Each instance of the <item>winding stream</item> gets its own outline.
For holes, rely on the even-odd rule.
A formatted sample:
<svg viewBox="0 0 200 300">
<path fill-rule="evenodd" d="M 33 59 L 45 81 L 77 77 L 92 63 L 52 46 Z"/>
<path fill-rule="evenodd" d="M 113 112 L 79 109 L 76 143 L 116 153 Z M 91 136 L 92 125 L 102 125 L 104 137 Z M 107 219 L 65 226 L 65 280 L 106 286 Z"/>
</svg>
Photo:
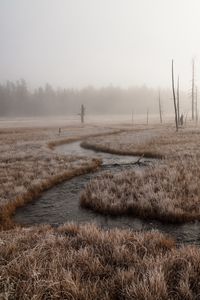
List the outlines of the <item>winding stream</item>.
<svg viewBox="0 0 200 300">
<path fill-rule="evenodd" d="M 116 172 L 125 169 L 138 168 L 140 167 L 130 164 L 138 159 L 138 157 L 114 155 L 112 154 L 97 152 L 91 150 L 87 150 L 80 147 L 80 141 L 56 147 L 59 153 L 70 155 L 87 156 L 100 158 L 104 161 L 101 169 L 97 172 L 79 176 L 58 185 L 43 193 L 41 197 L 37 201 L 30 203 L 23 207 L 17 209 L 14 219 L 16 222 L 25 225 L 31 225 L 44 223 L 48 223 L 56 226 L 62 223 L 74 221 L 80 223 L 93 222 L 105 229 L 116 227 L 121 228 L 131 228 L 135 230 L 148 230 L 155 229 L 172 236 L 180 243 L 191 243 L 200 245 L 200 223 L 196 222 L 181 224 L 164 224 L 158 221 L 154 221 L 144 220 L 127 216 L 119 217 L 104 216 L 79 207 L 79 194 L 89 180 L 103 172 L 106 171 Z M 153 161 L 148 159 L 150 165 Z"/>
</svg>

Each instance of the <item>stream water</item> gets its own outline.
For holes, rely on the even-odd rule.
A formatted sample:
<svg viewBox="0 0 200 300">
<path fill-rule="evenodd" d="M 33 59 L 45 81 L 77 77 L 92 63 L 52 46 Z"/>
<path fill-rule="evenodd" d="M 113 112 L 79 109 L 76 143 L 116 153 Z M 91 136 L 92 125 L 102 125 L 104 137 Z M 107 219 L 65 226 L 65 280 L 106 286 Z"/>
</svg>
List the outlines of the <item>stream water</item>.
<svg viewBox="0 0 200 300">
<path fill-rule="evenodd" d="M 87 150 L 80 147 L 80 142 L 75 142 L 57 147 L 57 151 L 63 154 L 71 155 L 86 156 L 101 158 L 103 160 L 103 164 L 98 172 L 86 174 L 76 177 L 57 185 L 49 190 L 43 193 L 41 197 L 36 201 L 32 202 L 21 208 L 17 209 L 14 219 L 16 222 L 25 225 L 31 225 L 48 223 L 57 226 L 65 222 L 72 222 L 85 223 L 92 222 L 97 224 L 102 228 L 107 229 L 115 227 L 122 228 L 130 228 L 138 231 L 155 229 L 174 237 L 179 243 L 197 244 L 200 245 L 200 222 L 195 222 L 180 224 L 168 224 L 153 220 L 144 220 L 127 216 L 117 217 L 106 216 L 84 209 L 79 206 L 79 196 L 87 182 L 104 171 L 117 172 L 124 169 L 141 168 L 136 165 L 130 164 L 139 159 L 136 157 L 115 155 Z M 149 160 L 142 159 L 147 161 L 147 165 L 153 163 L 153 160 Z"/>
</svg>

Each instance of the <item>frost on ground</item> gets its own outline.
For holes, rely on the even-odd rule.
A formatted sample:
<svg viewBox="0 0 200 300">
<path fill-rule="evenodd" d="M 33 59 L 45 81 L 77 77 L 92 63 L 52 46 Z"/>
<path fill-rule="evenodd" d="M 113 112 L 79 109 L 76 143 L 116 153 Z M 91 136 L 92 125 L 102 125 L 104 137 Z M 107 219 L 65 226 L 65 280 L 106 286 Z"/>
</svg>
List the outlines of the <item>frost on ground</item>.
<svg viewBox="0 0 200 300">
<path fill-rule="evenodd" d="M 200 165 L 196 162 L 200 160 L 198 156 L 186 160 L 172 161 L 168 161 L 164 163 L 145 169 L 141 172 L 133 171 L 123 171 L 115 174 L 109 173 L 105 173 L 88 183 L 81 195 L 80 202 L 82 206 L 104 214 L 119 215 L 128 214 L 134 216 L 145 218 L 151 218 L 171 222 L 182 222 L 194 220 L 200 220 L 200 187 L 199 183 L 200 173 Z"/>
<path fill-rule="evenodd" d="M 93 138 L 89 138 L 85 140 L 82 144 L 83 148 L 93 149 L 99 151 L 110 152 L 108 153 L 118 154 L 140 155 L 144 155 L 147 157 L 160 157 L 160 155 L 157 151 L 151 152 L 147 145 L 152 142 L 154 138 L 158 138 L 162 134 L 163 130 L 158 127 L 160 126 L 152 127 L 148 128 L 143 126 L 138 126 L 137 128 L 130 130 L 125 131 L 127 132 L 122 132 L 118 134 L 110 136 L 104 136 Z"/>
<path fill-rule="evenodd" d="M 4 129 L 0 127 L 0 225 L 5 222 L 10 214 L 15 210 L 16 206 L 23 205 L 24 202 L 32 200 L 39 193 L 45 189 L 60 181 L 93 169 L 98 166 L 99 162 L 88 158 L 82 157 L 67 156 L 59 154 L 49 149 L 47 144 L 53 141 L 59 141 L 64 139 L 66 142 L 72 139 L 76 139 L 93 134 L 105 133 L 112 130 L 102 127 L 87 126 L 83 127 L 79 126 L 69 126 L 66 128 L 62 128 L 61 135 L 58 134 L 58 128 L 16 128 L 18 129 L 10 128 Z"/>
<path fill-rule="evenodd" d="M 200 172 L 200 157 L 199 153 L 200 141 L 200 130 L 197 128 L 184 129 L 177 133 L 173 130 L 169 128 L 164 130 L 158 135 L 153 135 L 148 139 L 142 139 L 142 147 L 139 142 L 134 144 L 131 139 L 131 133 L 127 136 L 123 133 L 116 136 L 108 141 L 107 137 L 101 137 L 102 142 L 97 142 L 93 140 L 93 144 L 99 147 L 108 147 L 117 151 L 128 150 L 141 151 L 140 155 L 145 155 L 145 151 L 149 151 L 153 154 L 159 154 L 165 157 L 162 161 L 158 162 L 152 167 L 144 169 L 143 172 L 129 171 L 125 171 L 114 174 L 105 173 L 90 182 L 82 193 L 80 200 L 82 207 L 86 207 L 101 213 L 116 215 L 128 214 L 145 218 L 152 218 L 170 222 L 182 222 L 194 220 L 200 220 L 200 188 L 199 184 Z M 135 136 L 133 132 L 132 140 Z"/>
<path fill-rule="evenodd" d="M 66 224 L 56 229 L 49 226 L 43 226 L 26 229 L 21 228 L 9 231 L 0 232 L 1 253 L 0 260 L 0 299 L 83 299 L 92 300 L 96 299 L 109 300 L 115 299 L 156 300 L 199 299 L 200 289 L 200 248 L 191 246 L 177 248 L 174 241 L 157 232 L 138 233 L 130 230 L 116 230 L 104 231 L 92 225 L 79 226 L 75 224 Z"/>
<path fill-rule="evenodd" d="M 158 232 L 134 232 L 130 230 L 116 230 L 104 231 L 92 225 L 67 224 L 57 228 L 43 226 L 28 228 L 17 228 L 0 232 L 0 299 L 103 299 L 107 300 L 116 299 L 158 300 L 199 299 L 200 291 L 200 248 L 195 246 L 186 246 L 177 247 L 174 241 Z M 159 217 L 159 211 L 168 216 L 173 210 L 180 214 L 187 212 L 191 215 L 199 213 L 199 188 L 198 184 L 200 159 L 198 152 L 199 142 L 199 130 L 189 130 L 176 134 L 172 129 L 168 128 L 157 134 L 148 136 L 148 129 L 143 134 L 144 138 L 141 143 L 134 144 L 136 132 L 111 136 L 105 136 L 101 141 L 117 151 L 127 149 L 135 151 L 139 148 L 157 152 L 169 157 L 156 166 L 149 169 L 144 173 L 126 172 L 113 175 L 109 174 L 104 175 L 91 182 L 84 193 L 88 200 L 96 197 L 95 205 L 104 204 L 108 210 L 119 206 L 121 212 L 132 205 L 138 204 L 138 211 L 144 210 L 147 214 L 156 212 Z M 26 201 L 32 199 L 38 187 L 40 191 L 61 180 L 79 173 L 81 168 L 84 172 L 96 166 L 98 162 L 87 159 L 60 155 L 47 148 L 47 144 L 55 140 L 65 139 L 78 138 L 92 134 L 102 133 L 106 129 L 90 128 L 75 128 L 69 127 L 59 137 L 56 129 L 0 129 L 0 206 L 1 218 L 7 216 L 7 211 L 12 212 L 18 204 L 23 204 L 24 195 Z M 111 144 L 114 139 L 116 144 Z"/>
<path fill-rule="evenodd" d="M 178 133 L 175 131 L 174 127 L 167 125 L 162 126 L 146 127 L 140 127 L 134 131 L 123 132 L 116 135 L 108 136 L 103 136 L 95 138 L 90 138 L 84 141 L 83 146 L 87 148 L 103 151 L 107 151 L 111 153 L 139 155 L 147 157 L 163 158 L 166 157 L 176 157 L 178 153 L 178 156 L 190 155 L 195 152 L 198 153 L 200 145 L 200 131 L 198 127 L 180 129 Z"/>
</svg>

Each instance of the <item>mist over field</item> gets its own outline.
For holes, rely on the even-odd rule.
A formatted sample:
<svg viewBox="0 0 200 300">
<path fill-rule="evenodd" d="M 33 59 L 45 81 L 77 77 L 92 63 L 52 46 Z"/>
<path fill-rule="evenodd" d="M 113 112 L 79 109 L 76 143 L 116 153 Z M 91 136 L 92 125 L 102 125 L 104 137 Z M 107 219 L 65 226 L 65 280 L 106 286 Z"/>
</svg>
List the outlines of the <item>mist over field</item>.
<svg viewBox="0 0 200 300">
<path fill-rule="evenodd" d="M 200 34 L 199 17 L 198 13 L 200 6 L 199 1 L 178 0 L 174 1 L 154 0 L 149 1 L 117 0 L 87 0 L 83 1 L 77 0 L 41 0 L 1 0 L 0 5 L 0 42 L 1 46 L 0 61 L 0 117 L 71 115 L 77 115 L 80 111 L 81 103 L 85 106 L 87 114 L 130 114 L 133 110 L 134 114 L 146 114 L 147 110 L 152 114 L 158 114 L 158 94 L 160 89 L 162 110 L 164 114 L 173 113 L 173 104 L 171 86 L 171 59 L 175 61 L 175 85 L 180 76 L 180 111 L 185 115 L 191 111 L 191 100 L 192 59 L 195 58 L 195 86 L 199 81 L 199 70 L 198 54 L 200 50 L 200 44 L 197 38 Z"/>
<path fill-rule="evenodd" d="M 15 83 L 11 82 L 0 85 L 0 117 L 32 116 L 30 117 L 61 115 L 76 115 L 79 113 L 81 104 L 84 104 L 89 115 L 106 114 L 130 114 L 133 112 L 135 115 L 140 114 L 146 114 L 147 108 L 151 114 L 158 114 L 159 110 L 158 103 L 159 94 L 158 90 L 144 86 L 140 87 L 124 88 L 110 86 L 102 88 L 95 88 L 91 86 L 79 90 L 77 89 L 53 89 L 51 85 L 47 84 L 32 91 L 27 88 L 27 84 L 23 79 Z M 173 109 L 173 104 L 170 89 L 165 89 L 161 91 L 162 112 L 166 114 L 172 113 Z M 182 112 L 186 112 L 188 108 L 187 101 L 187 96 L 182 92 L 181 97 L 182 102 L 181 105 Z"/>
<path fill-rule="evenodd" d="M 0 0 L 0 299 L 35 299 L 113 300 L 117 299 L 134 300 L 189 300 L 200 299 L 200 109 L 199 101 L 200 73 L 200 0 Z"/>
</svg>

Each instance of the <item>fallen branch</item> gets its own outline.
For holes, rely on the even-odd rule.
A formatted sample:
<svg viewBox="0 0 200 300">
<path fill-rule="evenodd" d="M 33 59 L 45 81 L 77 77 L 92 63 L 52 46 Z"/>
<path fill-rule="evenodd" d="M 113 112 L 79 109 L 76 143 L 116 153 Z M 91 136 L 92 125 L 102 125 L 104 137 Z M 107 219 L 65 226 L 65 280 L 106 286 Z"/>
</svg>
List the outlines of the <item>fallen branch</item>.
<svg viewBox="0 0 200 300">
<path fill-rule="evenodd" d="M 136 161 L 128 163 L 115 163 L 107 165 L 108 164 L 106 164 L 102 166 L 109 167 L 115 167 L 124 166 L 137 165 L 142 166 L 146 166 L 150 163 L 152 162 L 148 160 L 142 161 L 141 161 L 144 157 L 144 155 L 143 155 L 136 160 Z"/>
</svg>

